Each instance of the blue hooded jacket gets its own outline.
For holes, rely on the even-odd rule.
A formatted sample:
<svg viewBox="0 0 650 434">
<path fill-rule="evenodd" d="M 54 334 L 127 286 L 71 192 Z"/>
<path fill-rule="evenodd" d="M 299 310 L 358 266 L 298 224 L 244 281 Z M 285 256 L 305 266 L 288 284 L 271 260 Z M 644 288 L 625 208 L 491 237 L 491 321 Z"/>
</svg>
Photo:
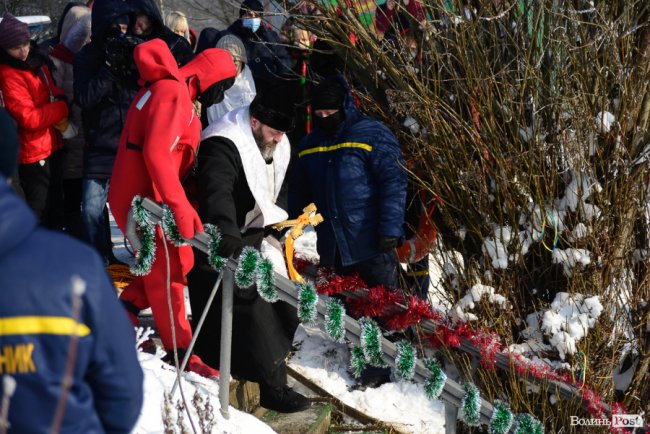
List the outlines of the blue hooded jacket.
<svg viewBox="0 0 650 434">
<path fill-rule="evenodd" d="M 407 179 L 404 160 L 396 137 L 384 124 L 361 113 L 354 104 L 351 94 L 346 91 L 343 106 L 345 119 L 335 136 L 326 136 L 318 128 L 301 140 L 296 153 L 297 159 L 293 163 L 289 201 L 290 216 L 294 217 L 300 214 L 305 206 L 313 201 L 324 218 L 324 222 L 317 226 L 317 249 L 320 256 L 320 265 L 334 266 L 336 248 L 338 248 L 343 266 L 355 264 L 378 255 L 378 239 L 380 235 L 402 238 L 406 196 Z"/>
<path fill-rule="evenodd" d="M 60 433 L 129 433 L 137 420 L 143 400 L 143 374 L 137 359 L 133 329 L 120 304 L 104 269 L 103 262 L 93 249 L 65 235 L 40 228 L 28 206 L 12 192 L 5 178 L 0 178 L 0 375 L 9 374 L 15 378 L 17 386 L 10 403 L 9 420 L 12 433 L 49 433 L 60 393 L 71 335 L 77 330 L 78 342 L 73 380 Z M 86 285 L 78 324 L 74 324 L 71 303 L 71 278 L 76 275 L 84 280 Z"/>
</svg>

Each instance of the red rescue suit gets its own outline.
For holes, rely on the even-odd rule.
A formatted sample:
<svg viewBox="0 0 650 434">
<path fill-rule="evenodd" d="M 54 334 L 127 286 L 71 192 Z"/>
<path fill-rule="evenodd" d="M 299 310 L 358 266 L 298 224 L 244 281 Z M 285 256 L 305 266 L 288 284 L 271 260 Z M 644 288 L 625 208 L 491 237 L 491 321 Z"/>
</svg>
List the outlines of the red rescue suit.
<svg viewBox="0 0 650 434">
<path fill-rule="evenodd" d="M 217 49 L 206 50 L 179 70 L 166 44 L 159 38 L 136 46 L 134 60 L 145 86 L 137 94 L 128 111 L 110 183 L 108 198 L 111 210 L 120 229 L 125 233 L 127 216 L 134 196 L 149 197 L 170 207 L 182 236 L 187 239 L 204 230 L 199 217 L 187 199 L 180 181 L 191 167 L 200 139 L 201 123 L 191 102 L 198 98 L 198 93 L 219 81 L 234 77 L 237 70 L 228 51 Z M 163 240 L 160 228 L 156 228 L 156 256 L 149 274 L 136 278 L 119 297 L 141 310 L 150 306 L 165 350 L 174 349 L 167 297 L 167 273 Z M 193 266 L 194 260 L 191 246 L 176 247 L 166 240 L 170 266 L 171 299 L 177 348 L 188 349 L 192 335 L 191 328 L 186 316 L 183 291 L 186 275 Z"/>
</svg>

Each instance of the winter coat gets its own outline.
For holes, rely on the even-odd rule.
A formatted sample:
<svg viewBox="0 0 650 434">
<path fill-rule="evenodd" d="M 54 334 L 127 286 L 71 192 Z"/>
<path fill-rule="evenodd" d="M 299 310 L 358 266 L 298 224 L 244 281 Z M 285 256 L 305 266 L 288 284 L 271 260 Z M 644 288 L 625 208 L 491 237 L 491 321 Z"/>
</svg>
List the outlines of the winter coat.
<svg viewBox="0 0 650 434">
<path fill-rule="evenodd" d="M 212 124 L 229 112 L 237 108 L 249 105 L 256 95 L 256 90 L 254 81 L 250 69 L 245 63 L 243 69 L 236 77 L 233 86 L 225 91 L 223 101 L 217 104 L 212 105 L 206 109 L 208 123 Z"/>
<path fill-rule="evenodd" d="M 3 358 L 0 373 L 13 376 L 17 384 L 9 409 L 10 433 L 49 433 L 62 386 L 71 335 L 76 329 L 78 337 L 74 371 L 61 431 L 67 433 L 129 433 L 138 418 L 143 399 L 143 374 L 138 362 L 133 329 L 117 299 L 114 288 L 104 269 L 103 260 L 89 247 L 65 235 L 38 227 L 35 217 L 26 204 L 13 193 L 6 180 L 0 176 L 0 301 L 0 343 Z M 82 296 L 78 325 L 74 325 L 71 290 L 73 275 L 85 281 L 85 291 Z"/>
<path fill-rule="evenodd" d="M 63 95 L 63 90 L 55 86 L 49 67 L 45 62 L 47 57 L 39 52 L 33 44 L 27 60 L 23 62 L 9 56 L 4 50 L 0 49 L 0 90 L 3 96 L 5 106 L 17 123 L 20 143 L 19 162 L 23 164 L 35 163 L 48 157 L 62 146 L 60 133 L 54 128 L 54 124 L 65 118 L 68 114 L 68 106 L 64 100 L 54 101 L 55 97 Z"/>
<path fill-rule="evenodd" d="M 109 191 L 109 202 L 117 223 L 121 228 L 125 228 L 127 214 L 134 196 L 139 195 L 163 202 L 169 206 L 175 215 L 182 214 L 181 210 L 191 208 L 180 181 L 192 166 L 193 160 L 200 141 L 201 124 L 192 103 L 197 89 L 188 89 L 187 79 L 195 75 L 204 86 L 235 76 L 236 70 L 228 51 L 220 50 L 222 60 L 217 69 L 200 55 L 183 68 L 179 69 L 168 48 L 157 39 L 137 47 L 134 57 L 140 76 L 148 85 L 140 90 L 130 107 L 122 136 Z"/>
<path fill-rule="evenodd" d="M 317 127 L 299 143 L 297 151 L 298 157 L 293 166 L 289 198 L 290 217 L 295 218 L 308 203 L 314 202 L 325 221 L 316 227 L 317 235 L 317 248 L 322 266 L 334 266 L 336 249 L 338 249 L 343 267 L 351 265 L 379 255 L 378 236 L 404 237 L 402 227 L 404 219 L 407 180 L 403 157 L 396 138 L 390 130 L 380 122 L 362 114 L 354 105 L 351 95 L 346 92 L 343 108 L 345 119 L 334 137 L 325 136 Z"/>
<path fill-rule="evenodd" d="M 74 100 L 74 91 L 73 87 L 74 79 L 73 70 L 74 54 L 81 49 L 85 41 L 90 35 L 90 10 L 84 6 L 74 6 L 66 16 L 60 37 L 61 42 L 55 45 L 50 52 L 50 58 L 55 67 L 53 73 L 54 82 L 63 89 L 66 99 L 69 103 L 69 121 L 76 126 L 79 131 L 77 135 L 70 139 L 63 139 L 62 167 L 64 179 L 77 179 L 83 176 L 83 152 L 85 140 L 81 127 L 82 123 L 81 107 Z"/>
<path fill-rule="evenodd" d="M 183 65 L 193 57 L 189 44 L 184 38 L 174 34 L 164 26 L 162 17 L 154 0 L 131 0 L 127 2 L 120 0 L 96 0 L 93 5 L 92 20 L 92 42 L 84 47 L 75 58 L 74 75 L 75 79 L 74 88 L 75 100 L 83 109 L 84 130 L 88 147 L 85 153 L 84 176 L 89 178 L 110 179 L 120 136 L 129 106 L 139 89 L 136 84 L 120 83 L 108 70 L 105 65 L 105 52 L 104 45 L 107 35 L 107 31 L 118 16 L 125 14 L 135 15 L 138 11 L 146 13 L 151 19 L 154 29 L 151 38 L 160 37 L 167 43 L 175 57 L 178 65 Z"/>
<path fill-rule="evenodd" d="M 219 39 L 226 34 L 233 34 L 241 39 L 245 46 L 248 61 L 247 65 L 251 70 L 258 92 L 262 91 L 270 86 L 280 78 L 290 76 L 291 72 L 291 58 L 286 48 L 282 45 L 279 35 L 272 29 L 263 23 L 259 28 L 258 31 L 254 33 L 249 29 L 242 26 L 241 18 L 229 26 L 227 30 L 223 32 Z"/>
</svg>

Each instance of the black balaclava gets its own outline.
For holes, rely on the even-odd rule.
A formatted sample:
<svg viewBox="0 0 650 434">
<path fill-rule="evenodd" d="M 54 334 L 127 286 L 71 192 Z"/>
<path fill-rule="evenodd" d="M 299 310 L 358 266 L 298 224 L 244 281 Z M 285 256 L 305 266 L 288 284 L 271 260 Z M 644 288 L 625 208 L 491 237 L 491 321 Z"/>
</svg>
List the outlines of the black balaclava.
<svg viewBox="0 0 650 434">
<path fill-rule="evenodd" d="M 231 78 L 214 83 L 199 94 L 198 100 L 202 105 L 204 107 L 208 107 L 219 103 L 223 101 L 225 92 L 227 90 L 234 84 L 236 78 Z"/>
<path fill-rule="evenodd" d="M 334 80 L 328 79 L 319 84 L 312 92 L 312 109 L 314 113 L 313 119 L 314 126 L 319 129 L 328 136 L 334 135 L 338 131 L 339 127 L 345 118 L 343 111 L 343 102 L 345 94 L 345 90 L 341 84 Z M 315 114 L 316 110 L 339 110 L 335 113 L 326 117 L 321 117 Z"/>
</svg>

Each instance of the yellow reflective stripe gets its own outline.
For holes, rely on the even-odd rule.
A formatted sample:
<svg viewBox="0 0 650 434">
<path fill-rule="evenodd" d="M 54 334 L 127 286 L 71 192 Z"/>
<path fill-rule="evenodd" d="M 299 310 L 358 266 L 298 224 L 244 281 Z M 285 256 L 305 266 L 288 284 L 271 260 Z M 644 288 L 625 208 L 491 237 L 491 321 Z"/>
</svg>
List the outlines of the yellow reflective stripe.
<svg viewBox="0 0 650 434">
<path fill-rule="evenodd" d="M 301 151 L 298 155 L 299 158 L 303 156 L 315 153 L 324 152 L 328 152 L 337 150 L 343 148 L 356 148 L 365 150 L 371 153 L 372 149 L 372 146 L 367 144 L 355 142 L 345 142 L 340 144 L 324 147 L 317 147 L 308 149 Z"/>
<path fill-rule="evenodd" d="M 4 318 L 0 319 L 0 336 L 16 335 L 23 334 L 42 334 L 65 335 L 72 335 L 76 329 L 76 334 L 81 337 L 89 335 L 91 331 L 89 327 L 84 324 L 75 322 L 72 318 L 66 317 L 44 316 L 22 316 L 18 317 Z"/>
</svg>

